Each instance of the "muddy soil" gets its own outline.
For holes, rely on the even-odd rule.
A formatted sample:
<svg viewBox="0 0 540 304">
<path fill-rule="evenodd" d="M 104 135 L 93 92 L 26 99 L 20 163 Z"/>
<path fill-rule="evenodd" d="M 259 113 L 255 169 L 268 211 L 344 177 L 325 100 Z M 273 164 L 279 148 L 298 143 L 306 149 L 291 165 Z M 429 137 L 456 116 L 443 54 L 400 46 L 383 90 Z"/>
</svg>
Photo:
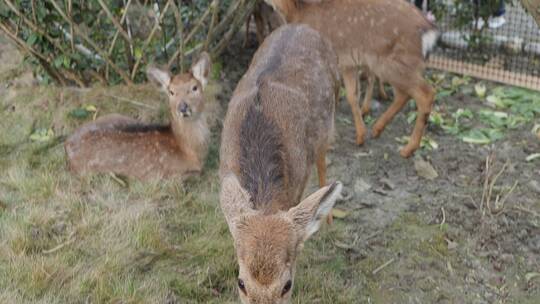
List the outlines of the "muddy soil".
<svg viewBox="0 0 540 304">
<path fill-rule="evenodd" d="M 369 138 L 361 148 L 354 143 L 355 133 L 350 110 L 345 98 L 341 97 L 336 116 L 336 139 L 333 149 L 327 156 L 329 181 L 340 180 L 345 184 L 345 197 L 336 207 L 345 212 L 345 218 L 336 220 L 343 229 L 342 238 L 335 240 L 335 245 L 341 248 L 351 269 L 361 268 L 359 275 L 353 270 L 347 280 L 351 286 L 361 285 L 357 303 L 540 303 L 540 278 L 536 277 L 540 271 L 540 163 L 525 160 L 531 153 L 540 151 L 540 142 L 531 131 L 531 126 L 509 132 L 504 139 L 489 145 L 472 145 L 446 133 L 439 127 L 429 126 L 426 134 L 439 144 L 439 149 L 432 151 L 419 150 L 412 159 L 402 159 L 398 153 L 400 144 L 395 139 L 412 133 L 412 125 L 407 123 L 407 112 L 415 110 L 411 105 L 398 114 L 379 139 Z M 247 66 L 255 49 L 253 41 L 252 47 L 241 52 L 231 49 L 224 57 L 226 90 L 223 102 L 225 107 L 230 91 Z M 459 108 L 480 109 L 477 98 L 459 93 L 436 101 L 440 113 L 451 113 Z M 490 164 L 492 177 L 506 166 L 494 185 L 490 208 L 504 197 L 504 206 L 490 212 L 481 201 L 485 186 L 486 158 L 491 155 L 493 159 Z M 439 176 L 433 180 L 428 180 L 418 175 L 414 165 L 421 159 L 431 164 Z M 391 101 L 376 101 L 371 114 L 375 118 L 383 113 Z M 317 187 L 315 173 L 306 192 L 310 193 Z"/>
</svg>

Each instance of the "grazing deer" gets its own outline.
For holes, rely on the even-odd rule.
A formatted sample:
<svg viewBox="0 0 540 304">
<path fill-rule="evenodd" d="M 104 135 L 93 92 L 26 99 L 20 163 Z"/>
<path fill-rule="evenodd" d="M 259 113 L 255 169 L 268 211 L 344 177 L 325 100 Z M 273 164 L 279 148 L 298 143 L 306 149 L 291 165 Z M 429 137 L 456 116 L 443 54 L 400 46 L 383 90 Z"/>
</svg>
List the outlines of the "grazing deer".
<svg viewBox="0 0 540 304">
<path fill-rule="evenodd" d="M 318 230 L 322 221 L 330 212 L 343 187 L 339 181 L 327 187 L 325 177 L 326 172 L 325 155 L 333 131 L 335 104 L 339 90 L 339 72 L 337 68 L 337 58 L 330 45 L 314 30 L 304 25 L 290 25 L 281 27 L 268 36 L 255 55 L 249 69 L 239 83 L 229 104 L 222 133 L 220 174 L 221 182 L 220 203 L 234 241 L 239 268 L 238 289 L 242 303 L 289 303 L 294 279 L 296 258 L 305 241 Z M 300 201 L 314 162 L 317 166 L 321 189 Z"/>
<path fill-rule="evenodd" d="M 203 92 L 206 85 L 210 69 L 210 57 L 204 52 L 198 61 L 194 63 L 189 73 L 178 75 L 172 77 L 168 72 L 152 67 L 147 70 L 148 77 L 159 83 L 161 87 L 168 95 L 171 114 L 171 124 L 164 126 L 143 124 L 134 119 L 117 114 L 110 114 L 84 125 L 68 138 L 65 144 L 65 148 L 70 168 L 77 173 L 96 172 L 111 172 L 141 179 L 179 177 L 201 172 L 207 151 L 207 144 L 210 134 L 205 111 L 205 103 Z"/>
<path fill-rule="evenodd" d="M 357 100 L 358 91 L 357 78 L 359 67 L 365 66 L 378 77 L 389 83 L 394 89 L 394 101 L 373 126 L 372 135 L 377 138 L 386 126 L 403 107 L 411 97 L 415 99 L 418 113 L 415 126 L 410 141 L 399 153 L 404 157 L 410 157 L 419 146 L 434 101 L 435 91 L 423 78 L 426 57 L 435 44 L 438 36 L 437 28 L 413 5 L 406 1 L 386 0 L 264 0 L 270 4 L 283 16 L 287 23 L 302 23 L 310 25 L 330 40 L 339 57 L 339 64 L 344 80 L 348 101 L 351 107 L 355 123 L 357 144 L 363 144 L 367 132 Z"/>
<path fill-rule="evenodd" d="M 257 0 L 258 2 L 255 7 L 252 14 L 247 18 L 246 25 L 246 34 L 244 42 L 244 46 L 248 46 L 247 45 L 249 38 L 249 29 L 252 16 L 255 21 L 256 27 L 256 34 L 257 40 L 259 45 L 261 45 L 265 37 L 267 36 L 274 30 L 284 23 L 284 22 L 274 9 L 263 1 L 261 0 Z"/>
</svg>

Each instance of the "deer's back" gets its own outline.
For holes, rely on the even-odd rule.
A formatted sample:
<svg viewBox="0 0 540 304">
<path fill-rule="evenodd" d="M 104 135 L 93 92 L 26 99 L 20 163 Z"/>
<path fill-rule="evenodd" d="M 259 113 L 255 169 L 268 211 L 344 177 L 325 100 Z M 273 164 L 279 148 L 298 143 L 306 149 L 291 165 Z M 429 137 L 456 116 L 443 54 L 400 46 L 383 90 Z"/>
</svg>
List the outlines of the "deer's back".
<svg viewBox="0 0 540 304">
<path fill-rule="evenodd" d="M 337 58 L 330 46 L 315 30 L 303 25 L 288 25 L 278 29 L 267 38 L 256 53 L 248 70 L 239 83 L 234 93 L 225 118 L 221 149 L 221 175 L 232 172 L 239 176 L 243 186 L 250 194 L 256 205 L 260 204 L 259 208 L 280 209 L 288 209 L 291 205 L 283 205 L 282 202 L 295 205 L 300 199 L 317 150 L 328 141 L 332 131 L 335 100 L 339 86 L 339 76 L 337 68 Z"/>
<path fill-rule="evenodd" d="M 66 140 L 65 148 L 70 169 L 81 174 L 91 172 L 110 172 L 142 179 L 177 176 L 193 171 L 197 171 L 197 166 L 193 165 L 178 144 L 169 126 L 153 125 L 143 125 L 133 119 L 114 114 L 100 118 L 94 122 L 85 124 Z"/>
<path fill-rule="evenodd" d="M 338 54 L 341 66 L 349 66 L 355 64 L 365 64 L 376 70 L 378 66 L 383 65 L 387 62 L 401 63 L 414 68 L 423 64 L 422 44 L 422 35 L 428 31 L 434 30 L 435 26 L 426 19 L 419 10 L 407 1 L 385 0 L 334 0 L 311 4 L 307 3 L 300 4 L 298 12 L 290 16 L 288 21 L 308 24 L 321 33 L 331 41 L 333 46 Z"/>
</svg>

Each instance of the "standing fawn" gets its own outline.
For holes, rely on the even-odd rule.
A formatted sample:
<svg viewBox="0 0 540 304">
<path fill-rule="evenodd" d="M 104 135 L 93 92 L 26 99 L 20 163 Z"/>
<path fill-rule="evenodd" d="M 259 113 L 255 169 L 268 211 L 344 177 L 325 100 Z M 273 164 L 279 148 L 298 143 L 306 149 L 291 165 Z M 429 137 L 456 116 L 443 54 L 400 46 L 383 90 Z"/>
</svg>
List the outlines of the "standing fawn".
<svg viewBox="0 0 540 304">
<path fill-rule="evenodd" d="M 411 97 L 415 99 L 418 113 L 415 125 L 410 141 L 399 153 L 404 157 L 410 157 L 419 146 L 434 101 L 435 91 L 423 78 L 426 57 L 436 43 L 438 32 L 435 26 L 413 5 L 406 1 L 388 0 L 265 0 L 282 14 L 287 23 L 305 23 L 317 30 L 330 40 L 339 57 L 339 64 L 344 81 L 348 102 L 351 107 L 357 135 L 356 140 L 357 144 L 363 144 L 367 132 L 357 100 L 358 93 L 357 78 L 359 67 L 365 66 L 378 77 L 389 83 L 394 89 L 394 101 L 373 126 L 372 135 L 377 138 L 385 127 L 404 106 Z M 369 104 L 363 109 L 367 112 Z"/>
<path fill-rule="evenodd" d="M 239 83 L 229 104 L 222 133 L 220 174 L 221 182 L 220 204 L 233 238 L 239 267 L 238 289 L 242 303 L 289 303 L 294 279 L 296 258 L 305 241 L 318 230 L 323 220 L 327 217 L 340 193 L 342 185 L 338 182 L 326 187 L 325 175 L 326 171 L 325 155 L 333 131 L 335 104 L 339 91 L 339 75 L 337 67 L 337 58 L 330 45 L 314 30 L 304 25 L 291 25 L 281 27 L 268 36 L 255 55 L 249 69 Z M 301 201 L 308 178 L 315 163 L 322 188 Z"/>
<path fill-rule="evenodd" d="M 68 138 L 65 144 L 65 148 L 70 168 L 77 173 L 96 172 L 111 172 L 141 179 L 148 179 L 166 177 L 180 177 L 201 172 L 207 150 L 207 144 L 210 134 L 204 107 L 204 101 L 203 91 L 207 83 L 210 67 L 210 59 L 207 53 L 203 53 L 200 58 L 192 67 L 190 72 L 172 77 L 168 72 L 155 68 L 148 68 L 147 73 L 149 78 L 159 83 L 161 87 L 168 95 L 171 114 L 171 124 L 164 126 L 143 124 L 134 119 L 117 114 L 110 114 L 84 125 Z"/>
</svg>

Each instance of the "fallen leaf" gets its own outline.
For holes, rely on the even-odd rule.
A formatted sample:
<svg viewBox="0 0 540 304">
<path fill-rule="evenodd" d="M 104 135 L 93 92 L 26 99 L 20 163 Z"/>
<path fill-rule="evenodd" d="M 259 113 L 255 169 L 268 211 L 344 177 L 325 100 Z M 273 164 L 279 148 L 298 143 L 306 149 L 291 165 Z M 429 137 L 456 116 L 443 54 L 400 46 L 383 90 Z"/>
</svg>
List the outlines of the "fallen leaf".
<svg viewBox="0 0 540 304">
<path fill-rule="evenodd" d="M 451 240 L 447 238 L 445 238 L 445 240 L 447 243 L 447 248 L 450 250 L 456 249 L 458 245 L 458 243 Z"/>
<path fill-rule="evenodd" d="M 83 108 L 87 111 L 90 112 L 96 112 L 97 110 L 97 108 L 93 105 L 87 105 Z"/>
<path fill-rule="evenodd" d="M 387 178 L 384 178 L 380 179 L 380 181 L 386 188 L 390 190 L 394 190 L 396 186 L 395 185 L 392 181 Z"/>
<path fill-rule="evenodd" d="M 504 137 L 504 134 L 500 130 L 496 129 L 482 128 L 474 129 L 467 132 L 461 137 L 464 142 L 475 144 L 488 144 L 492 142 L 500 139 Z"/>
<path fill-rule="evenodd" d="M 87 118 L 90 114 L 90 112 L 83 108 L 78 108 L 73 110 L 68 114 L 71 116 L 78 119 L 83 119 Z"/>
<path fill-rule="evenodd" d="M 532 154 L 526 157 L 526 161 L 529 162 L 534 161 L 532 160 L 540 159 L 540 153 L 535 153 L 533 154 Z"/>
<path fill-rule="evenodd" d="M 333 217 L 338 219 L 342 219 L 348 216 L 348 212 L 337 208 L 333 208 L 332 211 L 332 215 Z"/>
<path fill-rule="evenodd" d="M 475 88 L 476 95 L 480 98 L 484 99 L 483 98 L 485 97 L 487 90 L 486 86 L 483 84 L 476 84 L 474 88 Z"/>
<path fill-rule="evenodd" d="M 54 133 L 52 129 L 40 128 L 38 129 L 36 129 L 30 136 L 30 140 L 39 142 L 43 142 L 51 140 L 54 136 Z"/>
<path fill-rule="evenodd" d="M 438 173 L 436 171 L 430 163 L 420 158 L 416 158 L 414 161 L 415 170 L 416 170 L 418 176 L 420 176 L 429 180 L 433 180 L 437 178 L 438 177 Z"/>
<path fill-rule="evenodd" d="M 493 106 L 500 108 L 506 108 L 507 106 L 502 100 L 499 96 L 493 95 L 489 95 L 486 99 L 489 105 L 490 104 Z"/>
</svg>

